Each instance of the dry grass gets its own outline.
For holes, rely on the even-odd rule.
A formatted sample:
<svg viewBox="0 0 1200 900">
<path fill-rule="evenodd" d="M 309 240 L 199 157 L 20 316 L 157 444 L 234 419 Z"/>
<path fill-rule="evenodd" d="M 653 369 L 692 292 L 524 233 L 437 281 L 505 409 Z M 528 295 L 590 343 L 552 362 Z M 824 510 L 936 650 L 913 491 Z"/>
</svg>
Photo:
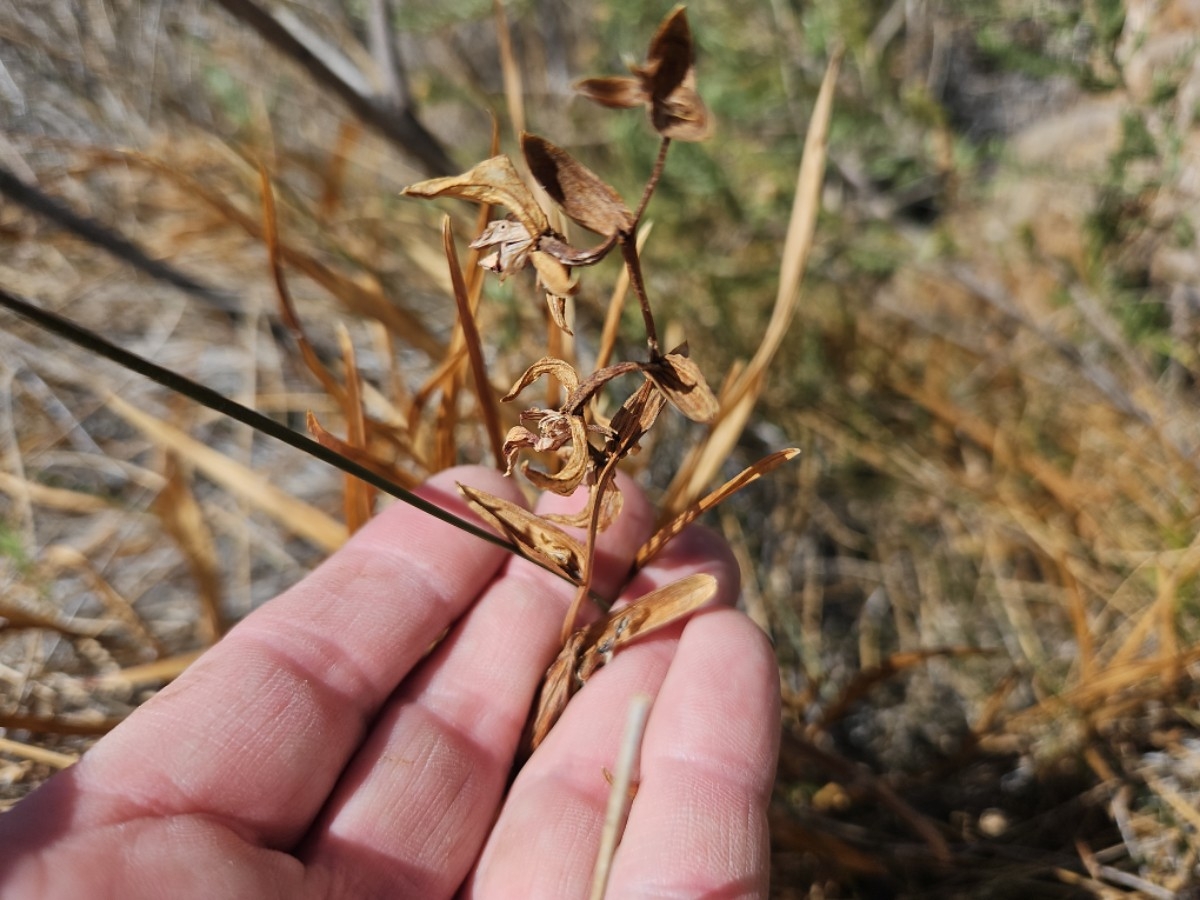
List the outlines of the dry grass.
<svg viewBox="0 0 1200 900">
<path fill-rule="evenodd" d="M 985 14 L 976 5 L 810 3 L 806 6 L 693 3 L 689 14 L 701 45 L 700 86 L 722 117 L 717 141 L 681 158 L 649 210 L 657 222 L 644 252 L 657 295 L 681 297 L 671 308 L 724 401 L 723 421 L 685 460 L 652 445 L 636 461 L 669 518 L 767 452 L 796 442 L 802 455 L 721 505 L 715 514 L 744 561 L 747 609 L 775 638 L 785 692 L 784 737 L 773 817 L 777 897 L 1185 896 L 1200 860 L 1197 611 L 1200 558 L 1197 232 L 1188 217 L 1200 156 L 1195 114 L 1194 22 L 1185 3 L 1125 3 L 1123 24 L 1102 1 L 1071 21 L 1065 6 L 1006 0 Z M 480 300 L 477 268 L 454 290 L 432 214 L 397 194 L 432 171 L 208 3 L 53 2 L 38 17 L 0 11 L 9 128 L 0 138 L 0 165 L 210 289 L 171 287 L 21 206 L 0 205 L 0 284 L 300 429 L 311 409 L 335 446 L 406 486 L 455 461 L 494 461 L 499 423 L 483 428 L 456 311 Z M 361 521 L 372 498 L 338 474 L 4 316 L 0 340 L 0 713 L 3 798 L 14 803 L 174 675 L 225 626 L 299 577 Z M 566 82 L 638 49 L 661 13 L 613 4 L 569 12 L 508 8 L 511 41 L 499 40 L 490 8 L 413 22 L 401 47 L 414 111 L 467 168 L 493 141 L 485 112 L 526 117 L 584 158 L 646 167 L 644 148 L 620 124 L 610 133 L 566 103 Z M 601 361 L 634 333 L 615 271 L 601 269 L 576 306 L 578 346 L 533 343 L 546 324 L 538 303 L 508 282 L 478 302 L 492 384 L 502 390 L 545 352 Z M 370 68 L 340 3 L 286 4 L 362 70 Z M 822 104 L 831 106 L 828 177 L 813 167 L 824 138 Z M 668 448 L 698 437 L 668 423 L 656 440 Z M 278 272 L 290 294 L 295 318 L 277 315 Z M 622 47 L 595 46 L 590 33 L 630 35 Z M 276 214 L 265 218 L 262 169 L 269 173 Z M 848 48 L 840 73 L 827 67 L 837 41 Z M 1064 58 L 1072 67 L 1043 73 L 1033 62 Z"/>
</svg>

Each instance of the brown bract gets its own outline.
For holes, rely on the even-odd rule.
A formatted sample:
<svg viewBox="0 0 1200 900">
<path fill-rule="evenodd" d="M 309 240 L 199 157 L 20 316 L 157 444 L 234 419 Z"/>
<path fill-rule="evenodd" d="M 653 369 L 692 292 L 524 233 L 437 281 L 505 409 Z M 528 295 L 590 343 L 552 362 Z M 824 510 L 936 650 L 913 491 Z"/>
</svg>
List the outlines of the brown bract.
<svg viewBox="0 0 1200 900">
<path fill-rule="evenodd" d="M 575 584 L 579 583 L 586 552 L 582 543 L 543 518 L 516 504 L 460 483 L 457 488 L 475 512 L 516 545 L 522 555 L 562 575 Z"/>
<path fill-rule="evenodd" d="M 695 87 L 693 43 L 685 9 L 681 6 L 675 8 L 662 23 L 652 39 L 645 64 L 631 67 L 632 76 L 612 76 L 586 79 L 574 85 L 577 91 L 597 103 L 611 108 L 633 108 L 648 106 L 653 127 L 664 138 L 693 142 L 703 140 L 711 134 L 712 124 L 707 110 Z"/>
<path fill-rule="evenodd" d="M 616 191 L 564 150 L 536 135 L 525 133 L 521 137 L 522 149 L 533 176 L 551 198 L 573 220 L 588 230 L 607 236 L 630 233 L 634 226 L 634 216 Z"/>
<path fill-rule="evenodd" d="M 666 396 L 668 400 L 688 418 L 699 423 L 711 423 L 720 411 L 718 400 L 709 387 L 698 366 L 687 357 L 687 344 L 667 354 L 642 366 L 644 372 Z"/>
</svg>

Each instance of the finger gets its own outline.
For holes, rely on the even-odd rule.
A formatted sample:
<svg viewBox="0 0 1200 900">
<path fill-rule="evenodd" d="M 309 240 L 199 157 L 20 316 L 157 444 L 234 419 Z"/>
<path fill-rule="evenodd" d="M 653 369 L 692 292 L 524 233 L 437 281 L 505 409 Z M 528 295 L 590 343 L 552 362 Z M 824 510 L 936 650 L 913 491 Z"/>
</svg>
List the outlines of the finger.
<svg viewBox="0 0 1200 900">
<path fill-rule="evenodd" d="M 443 631 L 467 608 L 505 560 L 505 552 L 407 505 L 395 504 L 380 514 L 310 576 L 245 619 L 179 679 L 146 704 L 72 768 L 44 788 L 67 796 L 79 789 L 82 797 L 70 806 L 73 822 L 54 821 L 46 827 L 92 827 L 139 816 L 199 813 L 230 822 L 249 841 L 275 847 L 291 847 L 306 831 L 382 703 Z M 469 480 L 496 494 L 516 499 L 516 489 L 493 470 L 452 470 L 435 477 L 419 493 L 461 516 L 467 513 L 454 488 L 454 480 Z M 54 802 L 43 802 L 33 808 L 54 810 Z"/>
<path fill-rule="evenodd" d="M 468 886 L 467 896 L 483 898 L 499 897 L 550 898 L 585 896 L 594 864 L 609 788 L 604 772 L 613 768 L 629 704 L 635 694 L 657 695 L 679 638 L 680 626 L 666 628 L 617 651 L 612 662 L 593 675 L 568 705 L 560 720 L 517 777 Z M 718 604 L 732 604 L 737 596 L 738 577 L 736 564 L 724 542 L 710 532 L 691 528 L 678 537 L 643 574 L 632 597 L 696 571 L 706 571 L 718 577 Z"/>
<path fill-rule="evenodd" d="M 650 717 L 641 754 L 639 786 L 611 873 L 609 896 L 626 898 L 695 897 L 766 898 L 768 886 L 769 840 L 767 814 L 779 745 L 780 715 L 778 672 L 770 645 L 758 627 L 738 612 L 726 610 L 696 617 L 685 630 Z"/>
<path fill-rule="evenodd" d="M 385 884 L 398 895 L 427 897 L 452 894 L 477 857 L 505 789 L 515 751 L 540 678 L 558 650 L 562 618 L 574 594 L 570 586 L 523 560 L 511 559 L 503 574 L 389 703 L 377 727 L 347 771 L 303 856 L 320 878 L 351 894 L 364 894 Z M 653 511 L 639 489 L 626 482 L 624 511 L 597 542 L 608 588 L 622 575 L 651 528 Z M 554 497 L 539 506 L 545 512 L 579 504 Z"/>
</svg>

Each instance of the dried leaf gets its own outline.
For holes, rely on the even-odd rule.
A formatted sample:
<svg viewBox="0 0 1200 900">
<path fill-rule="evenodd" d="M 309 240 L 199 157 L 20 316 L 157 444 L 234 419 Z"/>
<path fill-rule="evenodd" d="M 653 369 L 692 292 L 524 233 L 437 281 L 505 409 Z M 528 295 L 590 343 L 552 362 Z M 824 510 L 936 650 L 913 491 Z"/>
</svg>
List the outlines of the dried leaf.
<svg viewBox="0 0 1200 900">
<path fill-rule="evenodd" d="M 325 429 L 312 412 L 308 411 L 306 415 L 306 426 L 309 432 L 317 442 L 356 463 L 372 471 L 380 477 L 409 489 L 414 488 L 421 482 L 410 473 L 384 460 L 368 449 L 350 444 Z"/>
<path fill-rule="evenodd" d="M 616 191 L 563 149 L 536 135 L 526 133 L 521 135 L 521 146 L 532 175 L 569 217 L 588 230 L 607 236 L 629 232 L 634 226 L 633 214 Z"/>
<path fill-rule="evenodd" d="M 152 416 L 115 395 L 109 395 L 105 401 L 112 410 L 155 442 L 173 451 L 212 480 L 243 499 L 293 532 L 327 551 L 335 550 L 344 543 L 348 535 L 345 526 L 320 511 L 267 482 L 261 474 L 253 471 L 169 424 Z"/>
<path fill-rule="evenodd" d="M 716 397 L 708 386 L 698 366 L 686 356 L 685 346 L 643 366 L 647 375 L 666 396 L 672 404 L 691 420 L 701 423 L 713 422 L 720 410 Z"/>
<path fill-rule="evenodd" d="M 584 637 L 582 630 L 572 634 L 544 676 L 535 704 L 533 714 L 523 742 L 523 756 L 528 756 L 546 737 L 565 709 L 567 704 L 577 689 L 576 672 Z"/>
<path fill-rule="evenodd" d="M 633 78 L 625 76 L 608 76 L 585 79 L 574 84 L 574 90 L 593 102 L 611 108 L 636 108 L 649 102 L 649 97 L 643 87 L 641 78 Z"/>
<path fill-rule="evenodd" d="M 222 609 L 223 597 L 220 556 L 211 530 L 175 454 L 167 453 L 164 488 L 154 500 L 154 509 L 164 529 L 181 549 L 196 587 L 201 613 L 199 624 L 200 640 L 206 646 L 214 643 L 224 633 L 225 625 Z"/>
<path fill-rule="evenodd" d="M 549 375 L 556 379 L 568 394 L 572 393 L 579 387 L 579 378 L 573 367 L 565 361 L 551 357 L 543 357 L 528 368 L 518 381 L 502 399 L 504 403 L 514 399 L 527 387 L 543 375 Z"/>
<path fill-rule="evenodd" d="M 530 235 L 537 235 L 550 231 L 547 217 L 518 173 L 507 155 L 499 155 L 485 160 L 461 175 L 426 180 L 406 187 L 402 193 L 406 195 L 427 198 L 451 196 L 476 202 L 503 206 L 512 212 Z"/>
<path fill-rule="evenodd" d="M 458 488 L 471 507 L 485 520 L 516 545 L 523 555 L 578 584 L 586 553 L 582 544 L 559 528 L 520 506 L 463 484 L 459 483 Z"/>
</svg>

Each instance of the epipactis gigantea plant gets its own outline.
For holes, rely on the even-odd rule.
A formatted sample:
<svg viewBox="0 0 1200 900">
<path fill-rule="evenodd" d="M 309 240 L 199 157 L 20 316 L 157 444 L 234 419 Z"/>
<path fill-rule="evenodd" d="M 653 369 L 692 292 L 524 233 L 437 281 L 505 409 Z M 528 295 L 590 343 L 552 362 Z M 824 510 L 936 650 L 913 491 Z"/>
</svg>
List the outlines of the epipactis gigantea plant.
<svg viewBox="0 0 1200 900">
<path fill-rule="evenodd" d="M 564 398 L 558 408 L 529 407 L 520 413 L 520 422 L 508 431 L 502 450 L 509 475 L 526 451 L 558 453 L 562 464 L 550 473 L 521 460 L 519 470 L 538 489 L 569 495 L 585 484 L 590 494 L 584 510 L 573 516 L 538 515 L 502 499 L 465 486 L 459 488 L 472 507 L 529 558 L 576 584 L 577 593 L 563 626 L 563 650 L 548 671 L 531 720 L 527 741 L 530 752 L 545 737 L 573 693 L 623 644 L 690 613 L 713 597 L 717 585 L 710 575 L 693 575 L 651 593 L 590 626 L 575 627 L 592 582 L 596 538 L 621 512 L 621 496 L 614 479 L 619 462 L 634 451 L 668 403 L 694 422 L 711 424 L 719 414 L 718 401 L 684 345 L 662 352 L 635 238 L 643 214 L 661 176 L 672 140 L 697 141 L 711 133 L 710 118 L 695 86 L 693 41 L 684 8 L 672 10 L 653 37 L 644 63 L 631 67 L 631 76 L 586 79 L 576 86 L 581 95 L 610 108 L 646 107 L 662 144 L 636 209 L 632 211 L 617 191 L 565 150 L 539 135 L 521 133 L 520 146 L 527 171 L 565 216 L 600 239 L 586 247 L 576 247 L 552 227 L 550 217 L 507 154 L 490 157 L 461 175 L 424 181 L 406 188 L 404 194 L 424 198 L 453 197 L 507 210 L 507 216 L 490 221 L 469 246 L 484 254 L 478 264 L 502 279 L 532 268 L 555 326 L 568 333 L 567 300 L 578 290 L 578 270 L 593 265 L 618 248 L 641 309 L 648 357 L 608 365 L 583 378 L 567 360 L 546 357 L 531 365 L 502 400 L 512 402 L 543 375 L 557 380 Z M 642 381 L 607 422 L 597 414 L 592 401 L 618 377 L 640 373 Z M 582 540 L 567 532 L 568 526 L 585 530 Z"/>
</svg>

